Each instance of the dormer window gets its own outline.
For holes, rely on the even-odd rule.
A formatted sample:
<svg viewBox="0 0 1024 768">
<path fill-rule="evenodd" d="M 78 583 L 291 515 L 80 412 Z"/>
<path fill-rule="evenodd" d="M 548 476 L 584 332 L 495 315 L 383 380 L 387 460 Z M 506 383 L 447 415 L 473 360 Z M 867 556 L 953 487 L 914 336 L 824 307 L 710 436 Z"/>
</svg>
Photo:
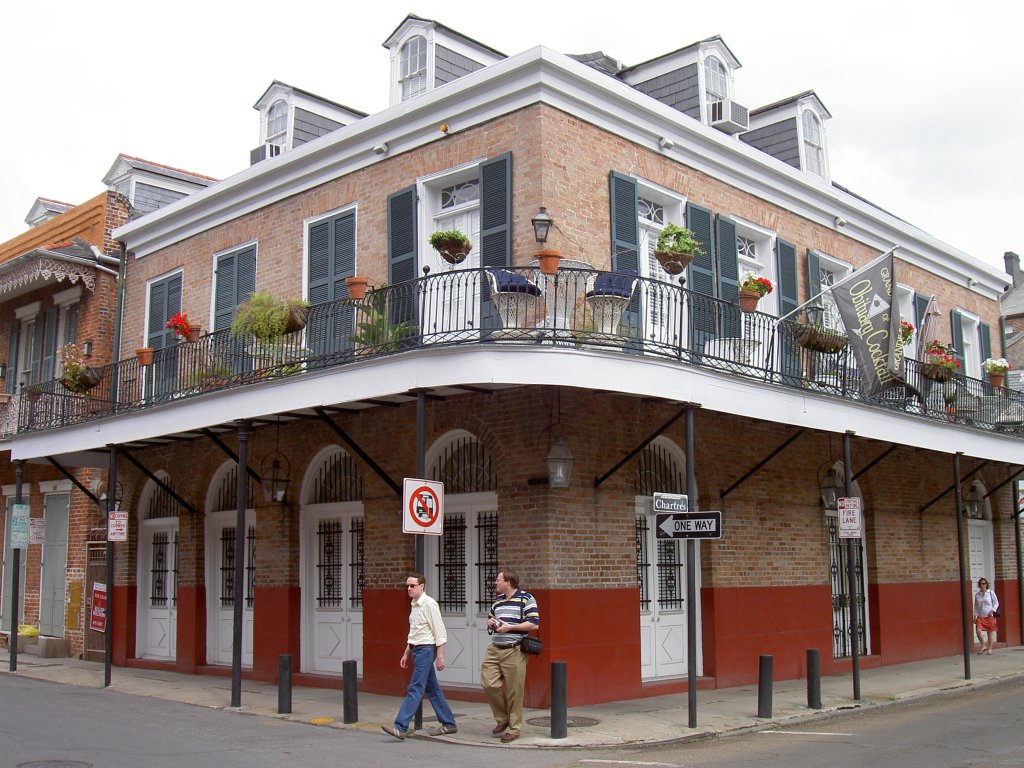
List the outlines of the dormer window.
<svg viewBox="0 0 1024 768">
<path fill-rule="evenodd" d="M 728 75 L 725 65 L 717 58 L 709 55 L 704 61 L 705 87 L 705 96 L 708 104 L 728 99 Z"/>
<path fill-rule="evenodd" d="M 276 145 L 286 150 L 288 141 L 287 131 L 288 123 L 288 105 L 286 101 L 282 100 L 278 100 L 269 109 L 267 115 L 267 124 L 266 143 Z"/>
<path fill-rule="evenodd" d="M 809 173 L 825 178 L 823 143 L 823 139 L 821 123 L 817 116 L 810 110 L 805 110 L 802 117 L 803 137 L 803 143 L 805 158 L 805 170 Z"/>
<path fill-rule="evenodd" d="M 427 90 L 427 40 L 421 36 L 414 36 L 401 48 L 400 69 L 401 100 L 405 101 L 423 93 Z"/>
</svg>

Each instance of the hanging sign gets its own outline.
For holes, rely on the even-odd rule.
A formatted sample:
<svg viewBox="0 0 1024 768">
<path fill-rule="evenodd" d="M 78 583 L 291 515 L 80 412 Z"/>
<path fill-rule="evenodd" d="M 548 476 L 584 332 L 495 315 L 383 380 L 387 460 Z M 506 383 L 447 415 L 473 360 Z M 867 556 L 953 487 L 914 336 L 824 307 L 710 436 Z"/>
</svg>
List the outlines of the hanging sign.
<svg viewBox="0 0 1024 768">
<path fill-rule="evenodd" d="M 656 513 L 656 539 L 722 539 L 722 517 L 720 511 L 708 511 L 691 513 Z"/>
<path fill-rule="evenodd" d="M 11 535 L 11 548 L 26 550 L 29 544 L 30 506 L 27 504 L 14 504 L 12 510 L 11 527 L 10 531 Z"/>
<path fill-rule="evenodd" d="M 403 532 L 415 534 L 443 535 L 443 512 L 444 484 L 439 482 L 405 477 L 403 484 Z"/>
<path fill-rule="evenodd" d="M 837 501 L 839 524 L 839 539 L 858 539 L 862 537 L 863 532 L 862 506 L 860 497 L 840 497 Z"/>
</svg>

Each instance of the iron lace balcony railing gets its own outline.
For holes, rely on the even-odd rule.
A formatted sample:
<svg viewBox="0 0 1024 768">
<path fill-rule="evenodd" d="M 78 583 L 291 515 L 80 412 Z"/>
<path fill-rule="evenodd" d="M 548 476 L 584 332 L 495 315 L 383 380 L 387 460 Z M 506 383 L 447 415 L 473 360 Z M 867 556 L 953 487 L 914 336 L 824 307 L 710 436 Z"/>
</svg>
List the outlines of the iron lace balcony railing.
<svg viewBox="0 0 1024 768">
<path fill-rule="evenodd" d="M 86 394 L 73 393 L 56 380 L 23 388 L 7 407 L 16 409 L 18 431 L 48 430 L 107 416 L 132 412 L 212 392 L 286 378 L 415 349 L 471 344 L 537 345 L 568 350 L 604 349 L 627 355 L 659 357 L 777 386 L 808 391 L 992 431 L 1024 432 L 1024 396 L 963 375 L 943 384 L 926 379 L 921 364 L 914 360 L 904 360 L 907 382 L 918 391 L 899 386 L 871 399 L 864 397 L 857 364 L 850 352 L 825 353 L 806 350 L 797 343 L 793 325 L 762 312 L 743 313 L 736 304 L 653 279 L 585 269 L 562 268 L 554 275 L 543 275 L 534 267 L 447 270 L 370 292 L 365 299 L 328 302 L 311 306 L 306 328 L 270 341 L 235 337 L 225 330 L 156 350 L 152 364 L 142 367 L 134 356 L 101 368 L 100 383 Z M 947 399 L 956 409 L 947 414 Z"/>
</svg>

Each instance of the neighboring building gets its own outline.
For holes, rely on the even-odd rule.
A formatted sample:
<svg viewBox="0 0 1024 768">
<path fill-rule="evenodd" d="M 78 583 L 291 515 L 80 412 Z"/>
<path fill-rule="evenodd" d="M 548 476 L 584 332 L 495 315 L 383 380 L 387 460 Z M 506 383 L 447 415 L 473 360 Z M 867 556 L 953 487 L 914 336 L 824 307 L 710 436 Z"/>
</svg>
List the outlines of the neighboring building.
<svg viewBox="0 0 1024 768">
<path fill-rule="evenodd" d="M 85 415 L 110 406 L 111 382 L 107 373 L 82 385 L 70 378 L 68 352 L 98 372 L 109 370 L 116 341 L 117 274 L 121 263 L 120 248 L 110 233 L 134 217 L 207 186 L 216 180 L 120 155 L 105 180 L 108 190 L 77 206 L 38 197 L 26 220 L 32 228 L 0 246 L 0 339 L 4 392 L 0 409 L 0 450 L 4 459 L 0 479 L 6 504 L 0 620 L 5 636 L 11 629 L 12 558 L 9 533 L 12 508 L 16 497 L 14 464 L 10 460 L 10 439 L 20 419 L 45 421 Z M 84 620 L 88 577 L 105 581 L 104 519 L 97 502 L 106 489 L 106 474 L 90 468 L 77 457 L 63 456 L 51 462 L 29 462 L 24 468 L 22 499 L 45 525 L 44 542 L 31 544 L 21 560 L 21 612 L 17 622 L 37 626 L 43 636 L 65 641 L 66 651 L 77 657 L 102 654 L 103 634 L 89 631 Z M 68 379 L 71 389 L 58 381 Z"/>
<path fill-rule="evenodd" d="M 996 327 L 1005 276 L 830 181 L 825 108 L 813 91 L 748 113 L 738 100 L 737 59 L 718 37 L 627 67 L 601 52 L 570 57 L 539 46 L 509 58 L 434 21 L 410 16 L 389 36 L 392 106 L 255 164 L 224 182 L 116 229 L 128 252 L 118 364 L 104 374 L 118 382 L 118 396 L 106 412 L 19 422 L 14 458 L 100 457 L 91 466 L 106 468 L 106 445 L 130 456 L 117 475 L 131 519 L 112 594 L 115 663 L 199 672 L 219 671 L 232 662 L 234 607 L 243 600 L 242 665 L 252 679 L 275 680 L 280 654 L 292 654 L 297 681 L 337 686 L 343 660 L 355 659 L 366 692 L 400 693 L 405 674 L 395 665 L 407 610 L 400 585 L 416 563 L 415 540 L 401 530 L 433 519 L 432 499 L 403 506 L 402 479 L 421 476 L 444 483 L 444 535 L 425 538 L 423 567 L 450 629 L 443 680 L 454 696 L 475 696 L 496 569 L 513 566 L 540 603 L 545 651 L 528 681 L 528 705 L 549 702 L 546 659 L 568 661 L 570 704 L 642 697 L 685 689 L 688 611 L 696 614 L 702 686 L 753 683 L 760 654 L 773 654 L 778 679 L 803 675 L 806 648 L 820 648 L 824 674 L 848 670 L 854 642 L 872 666 L 953 654 L 962 648 L 953 471 L 959 460 L 969 507 L 970 574 L 990 576 L 1005 606 L 999 637 L 1019 644 L 1010 476 L 1024 458 L 1021 403 L 981 381 L 981 360 L 999 350 Z M 908 349 L 907 376 L 923 390 L 923 402 L 902 390 L 869 400 L 851 356 L 798 349 L 790 324 L 774 321 L 898 243 L 898 308 L 918 326 L 933 295 L 943 313 L 929 334 L 955 344 L 963 366 L 960 378 L 934 385 Z M 698 491 L 690 506 L 723 513 L 724 537 L 696 546 L 695 603 L 687 600 L 686 545 L 657 537 L 652 493 L 686 493 L 691 469 Z M 855 549 L 861 599 L 850 607 L 834 500 L 821 492 L 843 474 L 843 434 L 851 432 L 854 492 L 865 500 L 866 531 Z M 305 329 L 262 341 L 229 335 L 236 309 L 254 290 L 312 302 Z M 653 246 L 667 224 L 686 224 L 704 246 L 680 281 L 662 269 Z M 473 250 L 456 265 L 428 245 L 431 232 L 454 227 L 468 234 Z M 749 271 L 776 285 L 754 314 L 739 312 L 737 280 Z M 176 340 L 165 321 L 179 310 L 211 332 L 193 344 Z M 535 259 L 544 247 L 564 256 L 556 275 L 539 273 Z M 545 243 L 538 243 L 531 222 L 544 208 L 556 221 Z M 377 291 L 352 300 L 347 278 L 368 277 Z M 153 364 L 140 366 L 132 352 L 141 340 L 156 350 Z M 573 456 L 567 488 L 547 465 Z M 826 295 L 820 323 L 837 328 L 838 314 Z M 959 411 L 947 415 L 943 395 L 954 393 Z"/>
</svg>

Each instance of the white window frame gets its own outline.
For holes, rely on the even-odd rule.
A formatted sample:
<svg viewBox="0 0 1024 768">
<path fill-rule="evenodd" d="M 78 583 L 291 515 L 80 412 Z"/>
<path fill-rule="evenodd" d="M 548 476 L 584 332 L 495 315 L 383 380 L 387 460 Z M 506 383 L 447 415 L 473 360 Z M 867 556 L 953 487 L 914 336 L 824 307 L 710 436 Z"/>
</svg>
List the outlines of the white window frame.
<svg viewBox="0 0 1024 768">
<path fill-rule="evenodd" d="M 264 125 L 264 143 L 281 147 L 281 152 L 291 149 L 292 106 L 285 98 L 278 98 L 266 109 Z M 282 130 L 271 132 L 272 111 L 280 104 L 284 106 L 284 126 Z"/>
<path fill-rule="evenodd" d="M 801 167 L 804 171 L 823 180 L 828 181 L 830 177 L 826 149 L 827 144 L 824 120 L 817 111 L 809 107 L 805 107 L 800 110 L 798 123 L 800 136 L 799 147 Z M 818 141 L 816 144 L 808 133 L 806 121 L 812 118 L 818 130 Z M 817 158 L 818 166 L 817 171 L 811 167 L 812 156 Z"/>
<path fill-rule="evenodd" d="M 80 303 L 82 292 L 82 285 L 77 285 L 53 295 L 53 304 L 58 311 L 57 316 L 58 327 L 57 332 L 57 348 L 55 352 L 55 376 L 59 377 L 63 371 L 61 356 L 58 352 L 60 348 L 71 341 L 68 335 L 68 315 L 72 306 Z"/>
<path fill-rule="evenodd" d="M 853 265 L 843 261 L 823 252 L 815 251 L 819 259 L 819 270 L 826 270 L 834 275 L 833 285 L 849 275 L 853 272 Z M 832 293 L 828 292 L 821 297 L 821 303 L 825 310 L 822 322 L 826 327 L 841 329 L 843 325 L 838 313 Z"/>
<path fill-rule="evenodd" d="M 775 246 L 777 234 L 773 231 L 749 221 L 735 216 L 728 217 L 735 226 L 737 238 L 741 236 L 754 241 L 758 259 L 754 260 L 740 254 L 737 241 L 738 270 L 741 281 L 748 272 L 758 276 L 764 276 L 770 280 L 774 289 L 760 300 L 757 310 L 778 315 L 778 296 L 775 257 Z"/>
<path fill-rule="evenodd" d="M 417 267 L 422 267 L 426 257 L 433 253 L 429 240 L 430 235 L 439 229 L 438 221 L 443 218 L 461 212 L 479 211 L 481 197 L 474 203 L 466 203 L 450 209 L 441 210 L 441 192 L 444 188 L 474 179 L 479 182 L 479 167 L 484 158 L 479 158 L 453 168 L 418 178 L 417 183 L 417 194 L 422 203 L 419 207 L 418 220 L 420 262 Z M 479 231 L 466 233 L 474 248 L 464 261 L 454 268 L 461 269 L 474 268 L 479 258 Z"/>
<path fill-rule="evenodd" d="M 731 76 L 730 69 L 720 57 L 714 53 L 710 53 L 703 58 L 701 65 L 701 74 L 704 100 L 705 104 L 709 104 L 722 100 L 729 100 L 731 91 Z M 721 68 L 721 72 L 724 86 L 724 94 L 712 93 L 709 75 L 709 66 L 712 61 L 716 62 Z"/>
<path fill-rule="evenodd" d="M 404 102 L 423 94 L 431 90 L 431 77 L 432 73 L 431 58 L 431 43 L 427 36 L 418 32 L 403 40 L 398 47 L 397 75 L 398 101 Z M 418 45 L 422 46 L 422 51 L 417 53 L 417 59 L 421 54 L 423 58 L 423 69 L 417 69 L 413 72 L 406 72 L 407 63 L 411 56 L 407 57 L 406 52 L 415 41 L 419 41 Z M 406 93 L 406 85 L 421 77 L 423 79 L 422 88 L 414 92 Z"/>
<path fill-rule="evenodd" d="M 899 310 L 901 319 L 911 323 L 914 327 L 914 333 L 904 349 L 904 357 L 916 358 L 917 341 L 919 332 L 915 305 L 916 291 L 908 286 L 897 283 L 895 291 L 896 295 L 896 303 Z"/>
<path fill-rule="evenodd" d="M 635 178 L 637 186 L 637 197 L 646 199 L 661 206 L 664 210 L 664 224 L 660 226 L 642 219 L 637 211 L 638 226 L 639 272 L 641 277 L 650 278 L 667 282 L 676 282 L 677 278 L 664 271 L 653 255 L 654 245 L 661 228 L 668 224 L 685 225 L 686 198 L 678 193 L 641 178 Z"/>
<path fill-rule="evenodd" d="M 973 378 L 983 378 L 981 364 L 982 363 L 980 334 L 981 320 L 979 316 L 958 306 L 956 311 L 960 315 L 964 349 L 956 351 L 962 355 L 963 363 L 963 373 L 967 376 Z"/>
</svg>

